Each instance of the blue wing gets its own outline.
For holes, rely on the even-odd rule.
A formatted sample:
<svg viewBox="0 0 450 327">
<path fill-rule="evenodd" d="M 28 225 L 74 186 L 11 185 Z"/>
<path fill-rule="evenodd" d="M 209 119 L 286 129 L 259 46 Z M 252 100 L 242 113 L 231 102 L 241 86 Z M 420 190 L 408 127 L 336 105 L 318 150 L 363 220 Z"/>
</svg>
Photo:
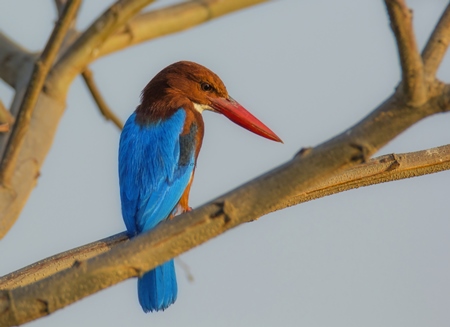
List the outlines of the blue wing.
<svg viewBox="0 0 450 327">
<path fill-rule="evenodd" d="M 195 164 L 194 152 L 195 146 L 192 134 L 188 142 L 180 136 L 185 122 L 186 114 L 185 109 L 180 109 L 169 118 L 146 125 L 140 125 L 135 123 L 135 114 L 131 115 L 127 121 L 121 134 L 119 150 L 119 178 L 122 207 L 122 213 L 128 232 L 132 235 L 151 229 L 160 222 L 169 216 L 180 199 L 191 178 Z"/>
</svg>

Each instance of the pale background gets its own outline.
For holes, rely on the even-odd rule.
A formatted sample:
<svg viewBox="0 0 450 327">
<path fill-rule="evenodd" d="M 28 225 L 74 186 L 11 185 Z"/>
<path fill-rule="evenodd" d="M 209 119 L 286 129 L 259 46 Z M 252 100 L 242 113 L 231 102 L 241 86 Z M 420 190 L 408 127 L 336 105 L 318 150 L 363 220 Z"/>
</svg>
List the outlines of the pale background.
<svg viewBox="0 0 450 327">
<path fill-rule="evenodd" d="M 183 255 L 182 260 L 189 265 L 195 281 L 190 283 L 178 265 L 179 295 L 177 302 L 165 312 L 145 315 L 138 304 L 135 279 L 114 286 L 29 325 L 34 326 L 261 326 L 450 326 L 450 266 L 449 171 L 438 174 L 350 191 L 281 211 L 235 229 Z M 256 136 L 211 113 L 205 113 L 206 133 L 191 194 L 191 205 L 195 207 L 290 159 L 302 147 L 315 145 L 333 136 L 356 122 L 391 94 L 400 77 L 396 48 L 383 2 L 366 0 L 316 1 L 287 0 L 268 3 L 224 17 L 190 30 L 153 41 L 101 59 L 92 66 L 101 90 L 116 113 L 125 120 L 138 104 L 140 91 L 152 76 L 168 64 L 180 60 L 196 61 L 215 71 L 225 82 L 231 95 L 272 128 L 285 141 L 284 146 Z M 17 223 L 0 243 L 0 276 L 56 253 L 123 231 L 118 192 L 117 167 L 117 148 L 119 133 L 114 125 L 101 117 L 81 80 L 77 78 L 68 97 L 68 105 L 38 184 Z M 2 0 L 0 7 L 0 28 L 23 45 L 37 51 L 43 47 L 53 26 L 55 11 L 51 0 Z M 388 145 L 380 153 L 415 151 L 449 143 L 449 114 L 429 118 L 413 127 Z M 436 0 L 410 0 L 418 41 L 421 48 L 448 1 Z M 112 1 L 84 1 L 77 26 L 84 28 Z M 448 55 L 438 74 L 445 81 L 450 82 Z M 13 92 L 1 83 L 0 97 L 8 105 Z M 159 7 L 176 1 L 160 1 Z"/>
</svg>

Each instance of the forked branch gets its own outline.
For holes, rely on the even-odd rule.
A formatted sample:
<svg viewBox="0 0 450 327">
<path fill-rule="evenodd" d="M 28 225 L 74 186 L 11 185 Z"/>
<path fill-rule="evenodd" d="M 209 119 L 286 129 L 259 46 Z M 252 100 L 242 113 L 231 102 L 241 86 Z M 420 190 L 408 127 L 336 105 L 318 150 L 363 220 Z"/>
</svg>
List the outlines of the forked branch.
<svg viewBox="0 0 450 327">
<path fill-rule="evenodd" d="M 93 293 L 131 277 L 136 277 L 172 258 L 242 223 L 252 221 L 274 210 L 287 206 L 290 199 L 308 192 L 321 183 L 342 172 L 366 161 L 380 148 L 408 128 L 425 117 L 449 110 L 449 85 L 443 85 L 435 79 L 417 78 L 420 74 L 416 56 L 413 52 L 417 50 L 410 43 L 415 37 L 407 27 L 411 18 L 405 18 L 404 1 L 386 1 L 392 22 L 395 26 L 394 33 L 397 40 L 403 73 L 402 86 L 382 104 L 360 122 L 339 135 L 308 151 L 262 176 L 224 195 L 193 211 L 184 214 L 157 226 L 154 230 L 140 235 L 127 242 L 117 245 L 110 250 L 93 258 L 77 262 L 70 268 L 26 286 L 0 292 L 0 325 L 9 326 L 23 323 L 51 313 Z M 401 158 L 393 158 L 385 172 L 399 171 L 402 164 Z M 443 50 L 435 46 L 429 53 L 430 58 L 437 56 Z M 422 94 L 420 84 L 425 82 L 426 92 Z"/>
<path fill-rule="evenodd" d="M 86 66 L 104 53 L 99 50 L 101 41 L 97 37 L 96 32 L 100 33 L 102 38 L 108 38 L 125 24 L 138 10 L 136 6 L 143 6 L 143 1 L 121 0 L 108 11 L 83 33 L 69 33 L 62 46 L 65 53 L 50 72 L 45 82 L 45 93 L 41 92 L 38 102 L 33 112 L 33 121 L 25 138 L 18 160 L 11 180 L 11 184 L 8 188 L 0 186 L 0 239 L 6 234 L 16 221 L 32 190 L 36 184 L 40 168 L 51 146 L 61 117 L 64 111 L 67 92 L 75 76 L 82 73 Z M 202 0 L 202 2 L 195 1 L 183 2 L 177 13 L 178 17 L 161 17 L 157 15 L 149 17 L 158 25 L 147 24 L 139 25 L 143 28 L 152 29 L 149 33 L 154 37 L 173 33 L 220 16 L 265 1 L 263 0 Z M 11 112 L 16 113 L 25 92 L 26 84 L 31 74 L 30 66 L 34 63 L 36 56 L 27 52 L 0 33 L 0 62 L 8 59 L 8 69 L 0 70 L 0 77 L 16 89 L 16 93 Z M 5 145 L 3 141 L 8 134 L 3 132 L 0 136 L 0 152 L 3 152 Z M 194 25 L 192 22 L 192 13 L 196 17 L 201 17 Z M 66 0 L 54 0 L 60 8 Z M 72 45 L 73 37 L 78 38 L 78 43 Z M 104 22 L 108 28 L 102 28 Z M 131 7 L 124 9 L 125 4 Z M 192 5 L 184 7 L 184 3 Z M 123 29 L 127 31 L 131 25 Z M 125 33 L 129 38 L 133 35 Z M 145 36 L 146 33 L 137 33 Z M 133 33 L 138 31 L 131 29 Z M 171 10 L 172 15 L 176 12 Z"/>
<path fill-rule="evenodd" d="M 450 169 L 450 144 L 440 147 L 409 153 L 384 155 L 373 159 L 367 162 L 343 171 L 320 183 L 316 184 L 310 189 L 289 199 L 272 208 L 271 212 L 330 195 L 361 187 L 434 173 Z M 124 232 L 50 257 L 23 268 L 0 278 L 0 290 L 21 287 L 53 275 L 57 272 L 71 267 L 75 261 L 82 261 L 107 251 L 129 239 Z"/>
<path fill-rule="evenodd" d="M 48 82 L 51 92 L 66 92 L 62 90 L 60 85 L 67 87 L 70 83 L 77 75 L 85 70 L 88 64 L 98 56 L 98 47 L 113 33 L 125 24 L 130 18 L 136 14 L 146 6 L 155 1 L 153 0 L 119 0 L 110 7 L 97 19 L 90 26 L 67 50 L 55 65 L 50 74 Z"/>
<path fill-rule="evenodd" d="M 71 0 L 65 8 L 63 13 L 57 23 L 40 57 L 35 63 L 35 67 L 19 110 L 17 118 L 0 165 L 0 184 L 5 185 L 9 185 L 11 176 L 14 170 L 16 161 L 31 119 L 31 115 L 43 86 L 48 73 L 59 50 L 61 44 L 73 18 L 76 14 L 79 6 L 82 0 Z"/>
<path fill-rule="evenodd" d="M 110 36 L 99 48 L 98 56 L 102 56 L 152 39 L 185 30 L 230 13 L 239 10 L 262 3 L 269 1 L 267 0 L 229 0 L 225 1 L 219 0 L 206 0 L 198 1 L 194 0 L 192 1 L 187 1 L 160 9 L 142 13 L 133 18 L 120 30 L 116 33 Z"/>
<path fill-rule="evenodd" d="M 432 80 L 436 78 L 436 74 L 439 67 L 442 61 L 450 43 L 450 3 L 446 8 L 433 32 L 428 41 L 422 53 L 422 56 L 425 67 L 425 72 L 427 80 Z"/>
</svg>

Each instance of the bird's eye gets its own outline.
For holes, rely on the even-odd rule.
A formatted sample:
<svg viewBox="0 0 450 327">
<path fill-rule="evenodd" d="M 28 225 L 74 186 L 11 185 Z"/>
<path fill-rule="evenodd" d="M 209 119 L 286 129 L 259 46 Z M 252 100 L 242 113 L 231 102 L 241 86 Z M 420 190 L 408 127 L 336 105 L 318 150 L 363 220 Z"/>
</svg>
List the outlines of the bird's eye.
<svg viewBox="0 0 450 327">
<path fill-rule="evenodd" d="M 201 89 L 204 91 L 211 91 L 213 88 L 210 84 L 206 83 L 201 83 Z"/>
</svg>

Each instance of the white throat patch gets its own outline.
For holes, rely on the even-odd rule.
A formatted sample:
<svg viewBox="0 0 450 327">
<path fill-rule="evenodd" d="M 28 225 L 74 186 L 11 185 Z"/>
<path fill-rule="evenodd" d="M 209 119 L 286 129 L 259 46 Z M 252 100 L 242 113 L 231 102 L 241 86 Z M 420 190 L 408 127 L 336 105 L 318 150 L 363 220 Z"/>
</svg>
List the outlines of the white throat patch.
<svg viewBox="0 0 450 327">
<path fill-rule="evenodd" d="M 198 111 L 201 115 L 204 110 L 211 110 L 213 109 L 209 106 L 204 104 L 200 104 L 193 102 L 193 105 L 196 111 Z"/>
</svg>

